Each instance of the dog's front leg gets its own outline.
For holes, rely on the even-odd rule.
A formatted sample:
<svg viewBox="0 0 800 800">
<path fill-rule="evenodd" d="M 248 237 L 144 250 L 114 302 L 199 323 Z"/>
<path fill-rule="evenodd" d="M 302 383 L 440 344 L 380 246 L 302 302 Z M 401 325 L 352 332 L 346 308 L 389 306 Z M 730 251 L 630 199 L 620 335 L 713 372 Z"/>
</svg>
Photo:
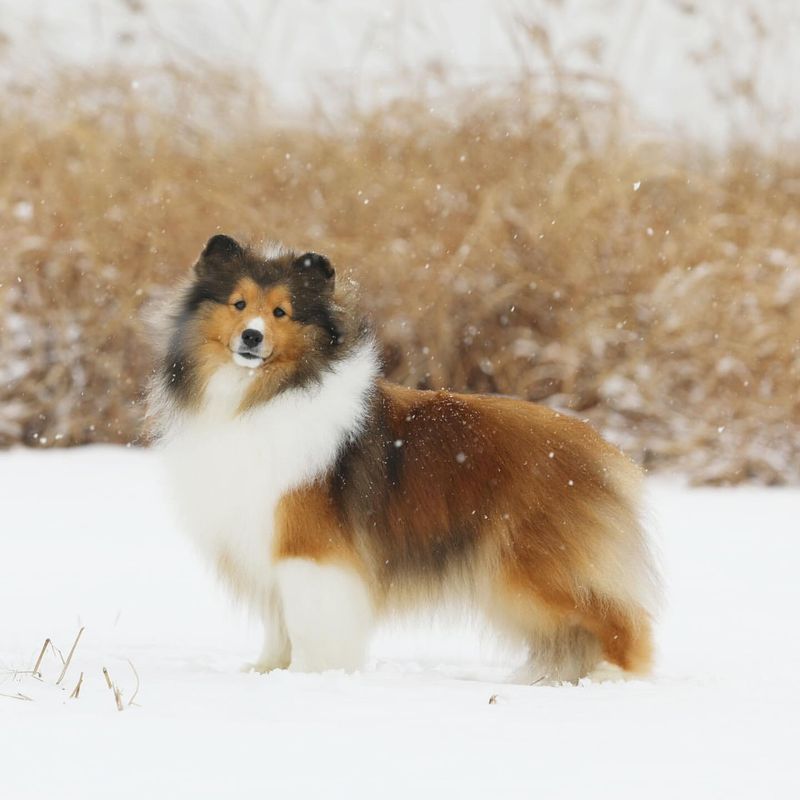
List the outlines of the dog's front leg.
<svg viewBox="0 0 800 800">
<path fill-rule="evenodd" d="M 255 663 L 246 666 L 254 671 L 263 673 L 278 669 L 285 669 L 289 666 L 291 659 L 291 648 L 289 639 L 287 634 L 283 611 L 277 590 L 273 589 L 267 594 L 262 612 L 262 618 L 264 631 L 262 649 Z"/>
<path fill-rule="evenodd" d="M 276 565 L 279 594 L 284 612 L 286 626 L 291 644 L 291 670 L 313 672 L 333 669 L 356 670 L 363 665 L 374 617 L 372 603 L 366 585 L 355 569 L 335 562 L 321 562 L 304 558 L 287 558 Z"/>
</svg>

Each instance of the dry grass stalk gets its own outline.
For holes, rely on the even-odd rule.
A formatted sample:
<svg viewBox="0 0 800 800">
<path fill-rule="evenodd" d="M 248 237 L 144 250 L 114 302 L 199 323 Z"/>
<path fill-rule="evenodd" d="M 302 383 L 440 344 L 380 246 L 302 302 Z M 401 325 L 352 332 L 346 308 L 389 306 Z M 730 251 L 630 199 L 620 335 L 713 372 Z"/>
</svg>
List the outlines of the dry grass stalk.
<svg viewBox="0 0 800 800">
<path fill-rule="evenodd" d="M 122 699 L 122 695 L 121 691 L 115 683 L 112 688 L 115 702 L 118 711 L 124 711 L 124 705 Z"/>
<path fill-rule="evenodd" d="M 12 679 L 16 679 L 20 677 L 29 675 L 40 681 L 41 676 L 37 673 L 31 670 L 16 670 L 12 669 L 10 670 L 3 670 L 0 674 L 6 677 L 10 677 Z"/>
<path fill-rule="evenodd" d="M 539 91 L 533 80 L 457 99 L 439 115 L 426 100 L 397 101 L 373 112 L 354 111 L 347 121 L 277 124 L 275 113 L 220 73 L 189 77 L 177 72 L 139 75 L 136 92 L 125 72 L 65 73 L 30 97 L 6 99 L 8 112 L 0 122 L 0 148 L 7 166 L 0 173 L 0 321 L 0 443 L 45 446 L 136 440 L 140 432 L 142 388 L 152 366 L 141 336 L 140 308 L 185 271 L 209 235 L 220 229 L 254 239 L 270 236 L 331 254 L 343 281 L 355 278 L 379 328 L 389 377 L 409 385 L 507 393 L 572 409 L 590 420 L 651 469 L 681 469 L 700 483 L 800 481 L 800 222 L 800 153 L 789 148 L 773 156 L 745 146 L 720 155 L 691 144 L 631 143 L 616 105 L 589 102 L 565 83 L 556 94 Z"/>
<path fill-rule="evenodd" d="M 124 711 L 124 705 L 122 699 L 122 693 L 117 684 L 113 682 L 106 667 L 103 667 L 102 671 L 108 687 L 112 692 L 117 709 L 120 711 Z M 138 690 L 138 682 L 137 684 L 137 692 Z M 138 680 L 138 674 L 137 676 L 137 682 Z"/>
<path fill-rule="evenodd" d="M 83 682 L 84 677 L 84 673 L 81 671 L 79 679 L 71 694 L 70 693 L 70 698 L 79 699 L 80 690 Z"/>
<path fill-rule="evenodd" d="M 40 668 L 43 658 L 48 646 L 48 645 L 52 644 L 48 636 L 45 640 L 38 657 L 32 670 L 33 674 L 37 676 L 41 676 Z"/>
<path fill-rule="evenodd" d="M 134 674 L 136 681 L 135 688 L 131 697 L 128 702 L 128 707 L 134 704 L 135 699 L 138 694 L 140 686 L 140 680 L 139 675 L 135 667 L 132 662 L 128 658 L 128 662 Z"/>
<path fill-rule="evenodd" d="M 32 698 L 20 692 L 18 692 L 15 694 L 0 693 L 0 697 L 5 697 L 10 699 L 14 699 L 26 701 L 32 701 Z"/>
<path fill-rule="evenodd" d="M 60 653 L 48 637 L 42 647 L 33 669 L 29 670 L 12 670 L 8 673 L 14 678 L 24 675 L 30 675 L 41 681 L 39 669 L 48 646 L 56 652 Z M 107 686 L 111 691 L 118 711 L 124 710 L 122 691 L 112 680 L 108 670 L 104 665 L 101 670 Z M 55 685 L 60 685 L 66 674 L 85 628 L 81 627 L 78 632 L 66 659 L 62 656 L 63 668 Z M 140 688 L 140 678 L 138 672 L 132 662 L 127 660 L 136 680 L 135 688 L 127 706 L 133 705 Z M 79 699 L 84 679 L 84 672 L 81 671 L 78 680 L 69 696 L 72 699 Z M 20 692 L 14 694 L 0 693 L 0 697 L 6 697 L 12 699 L 32 701 L 34 699 Z"/>
<path fill-rule="evenodd" d="M 74 641 L 66 659 L 59 677 L 56 682 L 56 685 L 60 685 L 67 671 L 79 641 L 85 628 L 81 627 Z"/>
</svg>

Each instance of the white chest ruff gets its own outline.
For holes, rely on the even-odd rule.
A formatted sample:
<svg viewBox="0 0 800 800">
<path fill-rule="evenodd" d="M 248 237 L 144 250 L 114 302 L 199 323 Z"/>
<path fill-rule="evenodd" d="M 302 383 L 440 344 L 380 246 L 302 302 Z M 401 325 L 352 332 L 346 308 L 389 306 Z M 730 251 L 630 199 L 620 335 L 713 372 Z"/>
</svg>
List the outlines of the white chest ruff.
<svg viewBox="0 0 800 800">
<path fill-rule="evenodd" d="M 246 591 L 255 602 L 271 585 L 271 549 L 276 505 L 284 493 L 317 479 L 332 467 L 343 444 L 359 432 L 367 413 L 367 404 L 378 372 L 373 343 L 367 342 L 325 374 L 320 383 L 307 389 L 287 391 L 262 406 L 239 416 L 235 413 L 253 375 L 247 370 L 232 364 L 219 370 L 208 385 L 204 408 L 198 413 L 180 415 L 164 436 L 162 447 L 168 471 L 168 480 L 183 526 L 204 553 L 213 560 L 228 559 L 247 581 Z"/>
</svg>

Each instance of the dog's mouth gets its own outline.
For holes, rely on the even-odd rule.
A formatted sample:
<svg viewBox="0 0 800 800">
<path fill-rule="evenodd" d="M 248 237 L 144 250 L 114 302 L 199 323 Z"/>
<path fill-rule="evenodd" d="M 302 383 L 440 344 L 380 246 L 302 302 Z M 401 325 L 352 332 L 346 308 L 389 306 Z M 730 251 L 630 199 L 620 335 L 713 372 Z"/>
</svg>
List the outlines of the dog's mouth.
<svg viewBox="0 0 800 800">
<path fill-rule="evenodd" d="M 268 356 L 263 356 L 250 350 L 231 350 L 234 362 L 241 366 L 252 368 L 262 365 L 268 360 Z"/>
</svg>

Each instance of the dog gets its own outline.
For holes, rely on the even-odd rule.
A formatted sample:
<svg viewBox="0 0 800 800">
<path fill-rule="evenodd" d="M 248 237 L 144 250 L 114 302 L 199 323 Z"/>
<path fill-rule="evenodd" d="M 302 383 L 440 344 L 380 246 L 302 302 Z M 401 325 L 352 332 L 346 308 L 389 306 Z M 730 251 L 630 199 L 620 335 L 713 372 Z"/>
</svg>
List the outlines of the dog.
<svg viewBox="0 0 800 800">
<path fill-rule="evenodd" d="M 262 251 L 220 233 L 210 238 L 164 318 L 160 363 L 150 390 L 151 410 L 173 493 L 185 527 L 231 591 L 264 621 L 264 642 L 255 670 L 358 670 L 376 622 L 392 611 L 427 608 L 453 598 L 478 607 L 499 633 L 529 647 L 529 659 L 517 679 L 545 683 L 577 682 L 604 660 L 632 674 L 646 674 L 652 662 L 651 628 L 659 581 L 640 516 L 641 470 L 584 422 L 542 406 L 512 398 L 409 389 L 383 379 L 375 336 L 347 291 L 338 290 L 330 259 L 312 252 L 300 254 L 275 246 Z"/>
</svg>

